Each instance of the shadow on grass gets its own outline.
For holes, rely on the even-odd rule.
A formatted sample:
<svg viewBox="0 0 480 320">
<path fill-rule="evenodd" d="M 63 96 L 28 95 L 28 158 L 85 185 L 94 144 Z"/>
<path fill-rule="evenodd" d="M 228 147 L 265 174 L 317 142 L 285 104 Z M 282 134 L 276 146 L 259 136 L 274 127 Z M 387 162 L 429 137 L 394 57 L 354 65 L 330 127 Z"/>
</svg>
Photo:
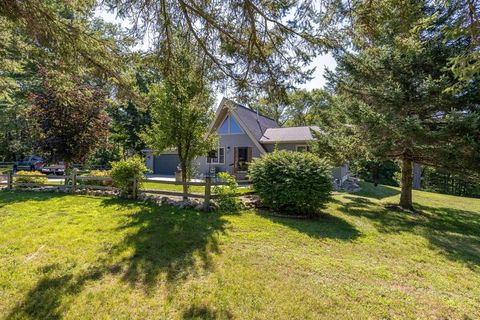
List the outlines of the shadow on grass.
<svg viewBox="0 0 480 320">
<path fill-rule="evenodd" d="M 89 281 L 100 281 L 105 275 L 118 274 L 122 280 L 134 286 L 139 286 L 147 291 L 159 285 L 168 284 L 173 290 L 177 282 L 200 272 L 212 270 L 212 255 L 219 252 L 217 236 L 219 232 L 223 232 L 226 221 L 217 213 L 206 213 L 180 209 L 114 198 L 103 198 L 102 205 L 106 207 L 116 206 L 123 222 L 114 232 L 124 231 L 125 237 L 107 249 L 106 258 L 92 263 L 92 267 L 85 270 L 72 270 L 60 265 L 49 265 L 39 268 L 40 277 L 36 284 L 12 310 L 6 319 L 58 319 L 62 318 L 74 296 L 80 293 Z M 60 196 L 55 194 L 39 194 L 29 193 L 12 196 L 15 201 L 34 199 L 44 199 Z M 189 314 L 202 316 L 206 311 L 191 309 Z"/>
<path fill-rule="evenodd" d="M 319 217 L 312 219 L 307 219 L 305 220 L 301 219 L 277 217 L 267 214 L 262 214 L 262 216 L 278 224 L 285 225 L 292 229 L 297 230 L 308 235 L 308 236 L 316 238 L 327 238 L 343 240 L 354 240 L 360 236 L 360 232 L 352 225 L 346 221 L 338 217 L 323 212 Z"/>
<path fill-rule="evenodd" d="M 122 262 L 124 269 L 123 279 L 132 285 L 141 285 L 148 290 L 157 285 L 159 275 L 168 282 L 174 282 L 201 271 L 212 269 L 212 254 L 219 253 L 218 240 L 218 233 L 224 232 L 225 221 L 220 214 L 213 212 L 201 212 L 190 210 L 184 210 L 166 206 L 160 207 L 144 203 L 136 203 L 125 200 L 112 198 L 102 201 L 105 206 L 133 206 L 137 209 L 129 217 L 128 222 L 119 228 L 128 230 L 126 237 L 112 249 L 112 254 L 126 256 Z"/>
<path fill-rule="evenodd" d="M 367 217 L 381 233 L 392 233 L 409 232 L 423 237 L 428 240 L 432 248 L 437 250 L 443 254 L 449 259 L 467 264 L 471 268 L 476 268 L 480 267 L 480 214 L 475 212 L 443 207 L 438 208 L 415 204 L 415 207 L 423 212 L 422 214 L 415 214 L 398 211 L 391 211 L 378 204 L 374 203 L 370 200 L 366 198 L 351 196 L 346 196 L 345 199 L 350 200 L 340 207 L 340 210 L 351 215 Z"/>
<path fill-rule="evenodd" d="M 74 276 L 72 273 L 62 274 L 61 267 L 57 264 L 44 266 L 39 272 L 45 274 L 28 293 L 22 302 L 18 303 L 11 311 L 5 319 L 50 319 L 54 320 L 63 318 L 63 312 L 68 306 L 69 299 L 64 298 L 68 296 L 74 296 L 80 292 L 88 281 L 100 279 L 105 273 L 115 273 L 116 269 L 105 267 L 95 267 L 88 270 L 79 276 Z"/>
<path fill-rule="evenodd" d="M 32 200 L 35 201 L 45 201 L 50 200 L 54 198 L 60 198 L 70 195 L 66 193 L 44 192 L 27 191 L 11 190 L 13 191 L 7 190 L 2 190 L 0 193 L 0 208 L 13 203 L 28 201 Z"/>
<path fill-rule="evenodd" d="M 222 310 L 213 310 L 210 308 L 203 306 L 197 306 L 193 305 L 182 314 L 182 319 L 233 319 L 233 315 L 228 311 Z"/>
</svg>

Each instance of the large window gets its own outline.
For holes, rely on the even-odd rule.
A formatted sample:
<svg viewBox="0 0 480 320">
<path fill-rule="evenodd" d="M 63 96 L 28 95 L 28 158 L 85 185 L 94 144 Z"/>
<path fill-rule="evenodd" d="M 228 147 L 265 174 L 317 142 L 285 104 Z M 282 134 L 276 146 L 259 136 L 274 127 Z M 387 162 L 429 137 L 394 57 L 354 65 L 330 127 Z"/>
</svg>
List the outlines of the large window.
<svg viewBox="0 0 480 320">
<path fill-rule="evenodd" d="M 244 133 L 243 129 L 240 126 L 236 120 L 231 116 L 227 116 L 219 128 L 217 132 L 221 135 L 234 134 L 240 134 Z"/>
<path fill-rule="evenodd" d="M 215 150 L 210 151 L 207 158 L 207 162 L 213 164 L 224 164 L 225 162 L 225 149 L 224 147 L 220 147 Z"/>
</svg>

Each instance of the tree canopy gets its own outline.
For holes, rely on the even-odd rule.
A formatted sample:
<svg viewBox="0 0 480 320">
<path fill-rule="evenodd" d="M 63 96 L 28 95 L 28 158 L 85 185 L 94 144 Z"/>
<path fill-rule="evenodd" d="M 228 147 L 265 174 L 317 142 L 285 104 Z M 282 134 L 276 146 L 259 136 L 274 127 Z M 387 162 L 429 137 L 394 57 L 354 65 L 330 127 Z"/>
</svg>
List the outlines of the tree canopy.
<svg viewBox="0 0 480 320">
<path fill-rule="evenodd" d="M 336 72 L 330 74 L 329 78 L 338 93 L 348 98 L 346 111 L 355 124 L 360 128 L 359 133 L 373 156 L 385 159 L 398 159 L 402 161 L 402 189 L 401 206 L 408 209 L 412 209 L 411 189 L 412 162 L 443 167 L 455 170 L 478 172 L 478 163 L 480 159 L 480 126 L 478 78 L 471 79 L 470 83 L 463 86 L 460 93 L 448 90 L 458 82 L 449 66 L 452 58 L 467 52 L 469 44 L 463 37 L 444 43 L 443 22 L 449 18 L 449 13 L 430 6 L 428 2 L 409 2 L 400 7 L 391 1 L 384 0 L 384 6 L 372 11 L 369 2 L 361 3 L 352 17 L 353 31 L 350 40 L 354 50 L 338 50 L 335 55 L 338 65 Z"/>
</svg>

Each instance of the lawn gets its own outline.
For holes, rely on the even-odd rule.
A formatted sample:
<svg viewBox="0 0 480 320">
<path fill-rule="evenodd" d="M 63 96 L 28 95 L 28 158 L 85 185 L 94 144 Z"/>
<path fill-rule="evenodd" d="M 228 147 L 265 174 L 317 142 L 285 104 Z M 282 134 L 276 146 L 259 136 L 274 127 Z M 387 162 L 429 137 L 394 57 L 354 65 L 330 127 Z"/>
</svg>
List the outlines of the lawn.
<svg viewBox="0 0 480 320">
<path fill-rule="evenodd" d="M 182 319 L 186 318 L 253 319 L 366 318 L 449 318 L 480 319 L 480 200 L 415 191 L 414 198 L 423 214 L 414 215 L 384 210 L 383 204 L 398 199 L 398 189 L 364 184 L 359 194 L 336 194 L 321 218 L 314 221 L 295 220 L 271 217 L 267 212 L 246 211 L 234 214 L 203 213 L 104 197 L 74 196 L 55 193 L 0 192 L 0 319 Z"/>
<path fill-rule="evenodd" d="M 181 185 L 168 184 L 164 183 L 154 182 L 143 182 L 141 186 L 141 190 L 159 190 L 170 191 L 183 192 L 183 186 Z M 194 193 L 203 194 L 205 193 L 205 186 L 190 186 L 190 193 Z M 252 189 L 249 187 L 240 187 L 237 189 L 237 193 L 242 194 L 249 192 Z M 212 194 L 215 194 L 215 189 L 216 188 L 212 187 Z"/>
</svg>

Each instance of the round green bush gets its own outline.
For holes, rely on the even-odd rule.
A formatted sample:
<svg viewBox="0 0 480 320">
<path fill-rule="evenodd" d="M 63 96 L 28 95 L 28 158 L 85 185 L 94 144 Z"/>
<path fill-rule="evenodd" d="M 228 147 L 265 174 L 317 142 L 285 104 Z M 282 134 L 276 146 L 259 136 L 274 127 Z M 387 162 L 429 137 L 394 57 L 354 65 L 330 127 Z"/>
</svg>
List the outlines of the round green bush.
<svg viewBox="0 0 480 320">
<path fill-rule="evenodd" d="M 263 204 L 275 210 L 287 212 L 296 215 L 305 215 L 312 216 L 318 213 L 321 208 L 329 201 L 332 188 L 331 173 L 331 167 L 326 160 L 322 159 L 315 155 L 310 153 L 306 153 L 285 151 L 275 151 L 255 160 L 250 164 L 248 172 L 253 184 L 254 189 L 261 199 Z"/>
<path fill-rule="evenodd" d="M 129 195 L 133 194 L 133 178 L 140 180 L 144 177 L 144 174 L 149 170 L 146 166 L 142 157 L 136 156 L 127 159 L 114 162 L 110 163 L 112 167 L 110 171 L 110 175 L 113 181 L 113 185 L 118 188 L 123 195 Z M 140 182 L 139 182 L 137 185 L 137 192 L 141 184 Z"/>
</svg>

